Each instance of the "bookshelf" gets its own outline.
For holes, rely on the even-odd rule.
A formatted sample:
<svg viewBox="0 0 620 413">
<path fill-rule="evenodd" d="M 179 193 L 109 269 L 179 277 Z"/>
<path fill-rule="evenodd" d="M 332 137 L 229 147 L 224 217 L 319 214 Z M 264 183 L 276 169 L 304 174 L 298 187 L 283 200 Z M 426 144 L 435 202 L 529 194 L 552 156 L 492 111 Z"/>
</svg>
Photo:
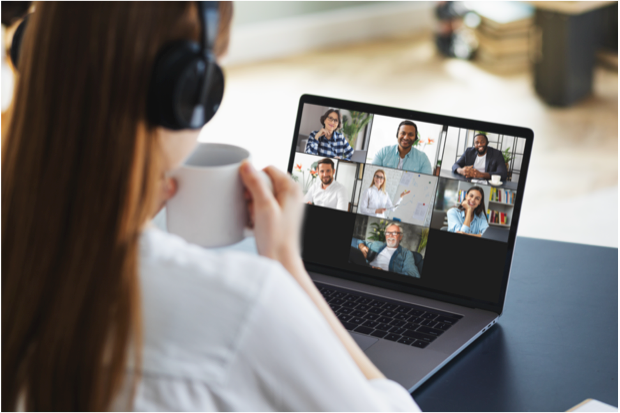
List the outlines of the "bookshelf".
<svg viewBox="0 0 620 413">
<path fill-rule="evenodd" d="M 460 181 L 458 185 L 457 198 L 461 201 L 470 187 L 475 186 L 480 186 L 485 192 L 485 206 L 489 225 L 505 228 L 510 228 L 514 207 L 514 203 L 517 195 L 516 191 L 503 188 L 498 188 L 486 185 L 479 185 L 463 181 Z"/>
</svg>

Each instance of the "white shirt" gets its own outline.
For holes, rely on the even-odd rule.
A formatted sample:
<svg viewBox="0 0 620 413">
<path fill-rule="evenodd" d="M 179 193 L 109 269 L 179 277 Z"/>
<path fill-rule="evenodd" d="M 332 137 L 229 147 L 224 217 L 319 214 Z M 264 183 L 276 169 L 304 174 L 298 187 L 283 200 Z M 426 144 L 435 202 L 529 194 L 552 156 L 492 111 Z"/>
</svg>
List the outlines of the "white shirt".
<svg viewBox="0 0 620 413">
<path fill-rule="evenodd" d="M 394 206 L 388 194 L 380 190 L 374 185 L 373 186 L 365 190 L 360 199 L 359 205 L 359 209 L 361 213 L 368 215 L 385 218 L 387 217 L 386 211 L 380 214 L 375 212 L 378 208 L 390 208 Z M 395 205 L 399 205 L 402 200 L 399 196 L 399 199 Z"/>
<path fill-rule="evenodd" d="M 131 409 L 139 411 L 323 411 L 420 410 L 409 394 L 401 385 L 386 379 L 367 380 L 361 372 L 309 297 L 279 263 L 259 256 L 231 251 L 212 251 L 189 244 L 180 238 L 150 227 L 142 234 L 140 258 L 140 277 L 143 311 L 143 373 Z M 122 409 L 123 404 L 117 401 L 115 407 Z"/>
<path fill-rule="evenodd" d="M 389 264 L 392 256 L 397 249 L 396 248 L 385 247 L 370 264 L 375 267 L 378 267 L 386 271 L 390 270 L 389 269 Z"/>
<path fill-rule="evenodd" d="M 484 156 L 478 156 L 477 154 L 473 167 L 480 172 L 485 172 L 486 160 L 486 152 Z"/>
<path fill-rule="evenodd" d="M 320 179 L 310 187 L 304 198 L 304 202 L 312 202 L 316 205 L 348 211 L 348 205 L 349 201 L 346 196 L 346 188 L 341 184 L 334 180 L 332 182 L 326 189 L 322 189 L 322 183 Z"/>
</svg>

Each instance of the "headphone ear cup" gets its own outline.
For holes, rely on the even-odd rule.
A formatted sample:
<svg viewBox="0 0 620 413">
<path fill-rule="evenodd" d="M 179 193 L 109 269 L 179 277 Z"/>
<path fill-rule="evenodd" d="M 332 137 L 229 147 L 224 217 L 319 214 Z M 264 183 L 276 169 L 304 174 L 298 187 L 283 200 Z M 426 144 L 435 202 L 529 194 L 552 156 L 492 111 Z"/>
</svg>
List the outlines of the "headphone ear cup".
<svg viewBox="0 0 620 413">
<path fill-rule="evenodd" d="M 171 44 L 163 49 L 156 60 L 153 76 L 150 87 L 147 107 L 149 119 L 151 123 L 174 130 L 200 128 L 210 120 L 218 110 L 223 97 L 224 87 L 224 77 L 223 72 L 212 53 L 208 52 L 206 62 L 198 44 L 190 41 L 179 41 Z M 200 96 L 201 90 L 205 90 L 206 96 Z M 203 81 L 208 83 L 203 88 Z M 204 79 L 207 73 L 209 78 Z"/>
<path fill-rule="evenodd" d="M 30 15 L 26 15 L 15 31 L 12 38 L 10 54 L 11 60 L 13 65 L 16 70 L 18 69 L 18 64 L 23 37 L 27 24 Z"/>
<path fill-rule="evenodd" d="M 200 52 L 200 48 L 196 43 L 189 41 L 177 41 L 164 48 L 157 57 L 149 89 L 147 108 L 149 120 L 155 125 L 159 125 L 172 130 L 187 129 L 191 127 L 191 117 L 195 107 L 200 103 L 200 87 L 206 68 L 205 62 Z"/>
</svg>

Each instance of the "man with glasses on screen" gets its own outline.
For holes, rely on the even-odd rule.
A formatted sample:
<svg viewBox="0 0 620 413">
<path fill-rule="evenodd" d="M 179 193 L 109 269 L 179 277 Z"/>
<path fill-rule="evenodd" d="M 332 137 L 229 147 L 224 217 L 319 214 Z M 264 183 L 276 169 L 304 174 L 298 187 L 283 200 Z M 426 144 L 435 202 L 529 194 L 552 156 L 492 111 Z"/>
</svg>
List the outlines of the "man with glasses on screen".
<svg viewBox="0 0 620 413">
<path fill-rule="evenodd" d="M 393 272 L 418 278 L 420 278 L 420 273 L 416 265 L 413 253 L 400 245 L 403 238 L 403 232 L 400 224 L 392 223 L 385 230 L 386 242 L 375 241 L 371 242 L 363 241 L 358 245 L 358 249 L 367 257 L 369 252 L 373 251 L 377 254 L 373 260 L 369 262 L 370 266 L 376 269 Z"/>
<path fill-rule="evenodd" d="M 341 159 L 350 160 L 354 151 L 347 140 L 342 133 L 337 130 L 342 126 L 340 111 L 336 109 L 328 109 L 320 119 L 323 128 L 317 131 L 311 132 L 306 143 L 305 153 L 315 155 Z"/>
<path fill-rule="evenodd" d="M 334 163 L 331 159 L 325 158 L 319 161 L 317 167 L 319 180 L 309 188 L 304 198 L 305 203 L 347 211 L 348 211 L 348 201 L 346 195 L 346 188 L 341 184 L 335 181 L 334 176 L 335 171 Z"/>
<path fill-rule="evenodd" d="M 398 144 L 384 147 L 375 154 L 372 164 L 381 166 L 413 172 L 418 172 L 426 174 L 432 174 L 432 169 L 431 164 L 426 154 L 420 150 L 413 148 L 418 139 L 418 132 L 417 125 L 411 121 L 405 120 L 399 124 L 396 135 Z"/>
</svg>

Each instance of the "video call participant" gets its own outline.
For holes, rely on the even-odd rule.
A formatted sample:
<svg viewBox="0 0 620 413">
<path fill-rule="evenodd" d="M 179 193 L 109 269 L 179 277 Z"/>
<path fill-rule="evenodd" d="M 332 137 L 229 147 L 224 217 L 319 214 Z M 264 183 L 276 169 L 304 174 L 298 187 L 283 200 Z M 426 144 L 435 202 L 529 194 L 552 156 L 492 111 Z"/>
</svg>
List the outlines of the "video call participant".
<svg viewBox="0 0 620 413">
<path fill-rule="evenodd" d="M 366 257 L 370 250 L 377 253 L 376 257 L 368 263 L 375 269 L 393 272 L 418 278 L 420 278 L 420 273 L 416 265 L 413 253 L 400 245 L 403 238 L 403 232 L 400 224 L 392 223 L 385 229 L 386 242 L 375 241 L 371 242 L 363 241 L 357 247 Z"/>
<path fill-rule="evenodd" d="M 334 163 L 331 159 L 325 158 L 318 161 L 318 172 L 319 180 L 309 188 L 304 198 L 304 202 L 320 206 L 338 209 L 344 211 L 348 211 L 348 202 L 346 195 L 346 188 L 341 184 L 334 180 L 334 176 L 335 170 Z"/>
<path fill-rule="evenodd" d="M 462 156 L 456 162 L 452 168 L 453 172 L 460 174 L 468 178 L 491 179 L 491 175 L 501 175 L 501 182 L 505 182 L 507 178 L 507 171 L 502 152 L 494 148 L 488 146 L 488 137 L 484 134 L 477 134 L 474 138 L 474 147 L 466 149 Z"/>
<path fill-rule="evenodd" d="M 413 172 L 418 172 L 428 174 L 432 174 L 432 170 L 430 161 L 425 153 L 413 147 L 418 138 L 417 135 L 418 129 L 415 123 L 406 120 L 400 123 L 396 135 L 398 143 L 397 145 L 383 147 L 376 153 L 372 163 L 376 165 Z"/>
<path fill-rule="evenodd" d="M 359 202 L 360 212 L 364 214 L 384 218 L 386 218 L 386 212 L 388 208 L 392 208 L 395 206 L 387 193 L 385 188 L 387 179 L 383 170 L 379 169 L 374 172 L 373 180 L 369 188 L 365 190 Z M 404 196 L 410 193 L 412 191 L 406 190 L 400 194 L 399 200 L 397 201 L 396 206 L 400 204 Z"/>
<path fill-rule="evenodd" d="M 330 109 L 319 119 L 324 128 L 310 133 L 305 149 L 305 153 L 315 155 L 341 159 L 350 160 L 354 151 L 342 133 L 337 131 L 342 125 L 340 111 L 336 109 Z"/>
<path fill-rule="evenodd" d="M 484 190 L 480 187 L 474 186 L 467 191 L 465 200 L 457 207 L 450 209 L 447 214 L 448 222 L 448 231 L 458 233 L 481 237 L 489 226 L 486 214 L 484 200 Z"/>
</svg>

